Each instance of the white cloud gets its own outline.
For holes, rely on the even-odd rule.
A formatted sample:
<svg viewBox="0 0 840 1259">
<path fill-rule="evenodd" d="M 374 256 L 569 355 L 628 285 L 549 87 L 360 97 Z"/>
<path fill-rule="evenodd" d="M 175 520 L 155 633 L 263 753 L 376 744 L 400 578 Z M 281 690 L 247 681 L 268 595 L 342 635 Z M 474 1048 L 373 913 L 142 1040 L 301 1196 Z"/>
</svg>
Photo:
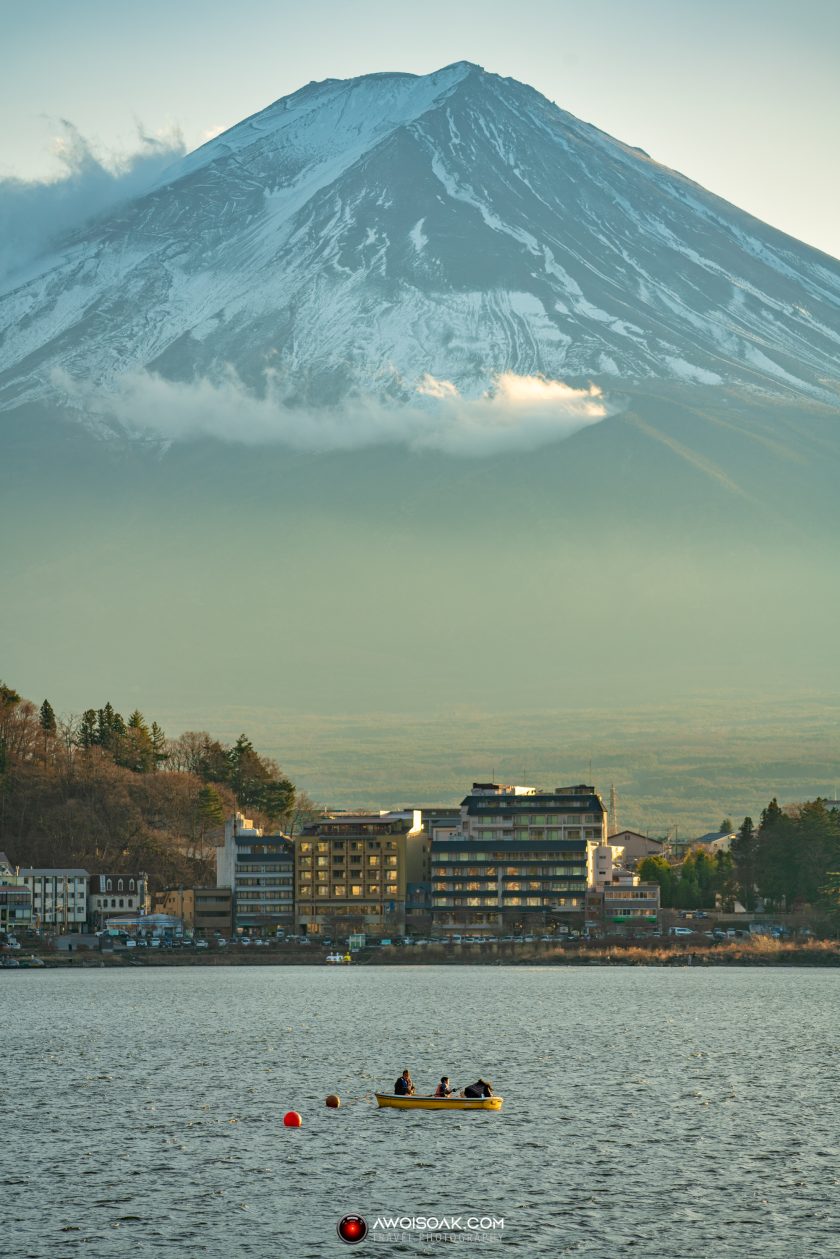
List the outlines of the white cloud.
<svg viewBox="0 0 840 1259">
<path fill-rule="evenodd" d="M 417 388 L 417 392 L 422 396 L 440 399 L 459 397 L 459 392 L 456 386 L 450 381 L 436 379 L 430 374 L 426 372 Z"/>
<path fill-rule="evenodd" d="M 146 135 L 139 126 L 137 148 L 129 154 L 97 154 L 87 139 L 68 120 L 60 120 L 52 142 L 52 149 L 65 171 L 57 179 L 25 180 L 14 177 L 0 178 L 0 281 L 8 278 L 63 237 L 116 203 L 141 194 L 151 186 L 168 166 L 185 152 L 183 140 L 178 130 L 157 135 Z"/>
<path fill-rule="evenodd" d="M 559 381 L 503 372 L 480 397 L 463 397 L 453 383 L 425 376 L 418 386 L 416 401 L 387 403 L 371 398 L 352 398 L 339 407 L 312 408 L 288 404 L 277 377 L 267 376 L 265 391 L 260 396 L 246 389 L 232 369 L 222 379 L 175 382 L 145 370 L 123 376 L 110 389 L 92 389 L 57 373 L 53 380 L 72 404 L 102 418 L 116 421 L 130 431 L 176 441 L 206 437 L 249 445 L 280 444 L 301 451 L 315 452 L 349 450 L 385 444 L 468 457 L 536 449 L 561 439 L 614 413 L 619 408 L 606 400 L 598 387 L 575 388 Z"/>
<path fill-rule="evenodd" d="M 210 127 L 201 132 L 199 139 L 199 144 L 203 145 L 229 129 L 229 124 L 223 124 Z"/>
</svg>

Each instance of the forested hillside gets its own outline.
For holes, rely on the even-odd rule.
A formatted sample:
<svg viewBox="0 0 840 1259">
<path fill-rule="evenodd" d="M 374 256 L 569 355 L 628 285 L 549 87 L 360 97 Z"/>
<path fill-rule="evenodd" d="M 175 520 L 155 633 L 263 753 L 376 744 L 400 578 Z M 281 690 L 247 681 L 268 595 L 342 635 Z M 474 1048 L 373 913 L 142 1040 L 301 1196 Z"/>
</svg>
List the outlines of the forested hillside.
<svg viewBox="0 0 840 1259">
<path fill-rule="evenodd" d="M 232 744 L 225 744 L 205 732 L 189 732 L 169 741 L 160 726 L 135 709 L 126 719 L 109 704 L 59 718 L 47 699 L 39 706 L 0 682 L 0 847 L 15 866 L 82 866 L 91 872 L 147 872 L 153 887 L 174 883 L 212 883 L 215 878 L 214 850 L 225 817 L 236 805 L 267 827 L 293 831 L 313 807 L 272 759 L 259 755 L 244 733 Z"/>
</svg>

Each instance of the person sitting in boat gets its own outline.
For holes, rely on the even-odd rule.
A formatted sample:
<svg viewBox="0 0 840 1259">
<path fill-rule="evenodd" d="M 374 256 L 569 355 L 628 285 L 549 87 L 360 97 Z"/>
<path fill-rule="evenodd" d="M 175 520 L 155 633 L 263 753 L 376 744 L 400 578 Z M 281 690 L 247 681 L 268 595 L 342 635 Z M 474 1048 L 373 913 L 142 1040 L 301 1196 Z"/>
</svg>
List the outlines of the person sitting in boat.
<svg viewBox="0 0 840 1259">
<path fill-rule="evenodd" d="M 415 1094 L 415 1087 L 413 1083 L 408 1069 L 405 1069 L 401 1075 L 397 1080 L 394 1087 L 394 1094 L 402 1096 Z"/>
<path fill-rule="evenodd" d="M 435 1090 L 434 1096 L 440 1098 L 445 1098 L 451 1096 L 455 1091 L 450 1085 L 449 1077 L 443 1076 L 441 1079 Z"/>
<path fill-rule="evenodd" d="M 465 1097 L 470 1098 L 490 1097 L 493 1096 L 492 1087 L 489 1083 L 480 1078 L 475 1083 L 465 1087 L 463 1091 Z"/>
</svg>

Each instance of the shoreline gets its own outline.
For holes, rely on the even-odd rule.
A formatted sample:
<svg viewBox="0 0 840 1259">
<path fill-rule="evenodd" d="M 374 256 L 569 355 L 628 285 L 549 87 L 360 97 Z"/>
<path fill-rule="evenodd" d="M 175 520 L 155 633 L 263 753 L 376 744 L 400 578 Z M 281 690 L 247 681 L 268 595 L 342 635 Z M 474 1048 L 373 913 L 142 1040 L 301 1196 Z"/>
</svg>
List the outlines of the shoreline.
<svg viewBox="0 0 840 1259">
<path fill-rule="evenodd" d="M 499 966 L 724 967 L 728 966 L 775 967 L 808 966 L 824 968 L 840 967 L 840 941 L 777 944 L 764 941 L 740 941 L 702 947 L 683 944 L 669 947 L 638 942 L 613 942 L 574 948 L 498 946 L 492 950 L 486 946 L 432 946 L 423 949 L 399 948 L 369 948 L 356 953 L 349 967 L 430 966 L 474 965 Z M 98 953 L 86 950 L 67 956 L 53 952 L 33 954 L 39 960 L 32 964 L 28 952 L 17 958 L 19 967 L 0 967 L 0 971 L 56 969 L 127 969 L 179 967 L 304 966 L 342 970 L 342 964 L 327 964 L 322 956 L 305 949 L 272 950 L 269 956 L 245 950 L 209 954 L 155 953 L 139 957 L 132 951 Z"/>
</svg>

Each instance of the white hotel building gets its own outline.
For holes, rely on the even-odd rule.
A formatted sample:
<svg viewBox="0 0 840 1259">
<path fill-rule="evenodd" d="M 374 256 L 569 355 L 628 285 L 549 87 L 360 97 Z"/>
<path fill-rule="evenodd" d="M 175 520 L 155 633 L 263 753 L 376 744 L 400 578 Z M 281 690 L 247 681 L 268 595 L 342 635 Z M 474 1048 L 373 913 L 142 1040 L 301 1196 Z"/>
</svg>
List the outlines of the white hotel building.
<svg viewBox="0 0 840 1259">
<path fill-rule="evenodd" d="M 32 925 L 37 928 L 50 930 L 60 933 L 85 931 L 87 916 L 88 871 L 81 869 L 51 869 L 25 868 L 7 881 L 32 889 Z"/>
</svg>

